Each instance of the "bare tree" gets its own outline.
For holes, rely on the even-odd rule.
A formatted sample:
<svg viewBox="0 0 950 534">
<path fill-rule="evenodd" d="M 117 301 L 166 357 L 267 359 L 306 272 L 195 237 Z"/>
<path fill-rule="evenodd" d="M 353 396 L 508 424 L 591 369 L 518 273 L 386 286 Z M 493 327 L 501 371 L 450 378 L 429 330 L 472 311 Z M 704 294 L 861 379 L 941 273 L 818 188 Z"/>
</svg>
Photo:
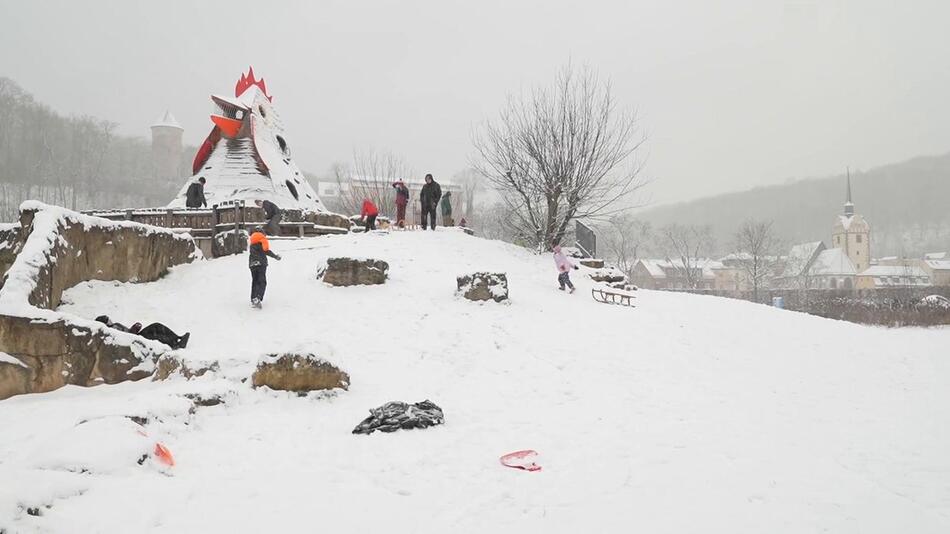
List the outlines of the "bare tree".
<svg viewBox="0 0 950 534">
<path fill-rule="evenodd" d="M 393 216 L 395 212 L 395 191 L 391 185 L 398 180 L 408 180 L 413 174 L 411 167 L 400 157 L 390 152 L 382 152 L 370 149 L 361 151 L 354 151 L 352 165 L 333 165 L 332 172 L 339 188 L 341 208 L 346 212 L 352 214 L 360 213 L 363 200 L 367 197 L 376 204 L 381 213 Z"/>
<path fill-rule="evenodd" d="M 611 260 L 615 262 L 617 267 L 630 277 L 632 277 L 632 272 L 640 256 L 641 249 L 645 247 L 650 240 L 653 232 L 652 225 L 648 222 L 637 219 L 627 212 L 613 216 L 608 219 L 606 229 L 603 236 L 604 240 L 604 246 Z"/>
<path fill-rule="evenodd" d="M 771 277 L 775 275 L 776 259 L 780 243 L 773 229 L 773 221 L 757 221 L 749 219 L 742 223 L 735 236 L 735 254 L 737 263 L 744 273 L 753 290 L 753 298 L 757 303 L 759 288 Z"/>
<path fill-rule="evenodd" d="M 569 64 L 558 74 L 552 87 L 535 90 L 530 97 L 521 99 L 510 97 L 496 122 L 488 122 L 473 138 L 476 155 L 472 166 L 499 191 L 504 201 L 512 208 L 513 220 L 522 235 L 530 236 L 530 243 L 546 251 L 561 242 L 570 222 L 576 218 L 606 216 L 617 201 L 643 185 L 638 179 L 639 167 L 633 157 L 644 141 L 637 126 L 635 115 L 617 111 L 609 82 L 601 82 L 590 68 L 577 71 Z"/>
<path fill-rule="evenodd" d="M 673 224 L 661 227 L 657 235 L 658 245 L 664 251 L 668 262 L 681 273 L 689 289 L 698 289 L 703 279 L 703 263 L 714 247 L 714 240 L 711 227 L 707 225 L 701 226 Z"/>
<path fill-rule="evenodd" d="M 461 198 L 455 200 L 461 204 L 458 209 L 462 216 L 467 219 L 468 224 L 472 224 L 475 218 L 474 208 L 476 196 L 482 188 L 482 181 L 481 177 L 477 171 L 473 169 L 467 169 L 455 174 L 451 180 L 461 188 Z"/>
</svg>

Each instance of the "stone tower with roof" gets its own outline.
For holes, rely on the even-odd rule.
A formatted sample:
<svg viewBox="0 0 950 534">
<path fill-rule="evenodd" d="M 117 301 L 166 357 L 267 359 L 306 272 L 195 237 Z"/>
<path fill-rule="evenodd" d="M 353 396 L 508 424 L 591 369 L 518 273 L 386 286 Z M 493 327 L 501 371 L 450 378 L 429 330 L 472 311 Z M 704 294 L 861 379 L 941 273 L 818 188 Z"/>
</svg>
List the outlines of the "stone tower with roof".
<svg viewBox="0 0 950 534">
<path fill-rule="evenodd" d="M 164 114 L 155 121 L 151 126 L 152 166 L 154 179 L 164 182 L 179 183 L 181 178 L 182 139 L 184 130 L 170 112 L 166 110 Z"/>
<path fill-rule="evenodd" d="M 837 217 L 833 227 L 832 236 L 832 247 L 842 249 L 854 265 L 858 274 L 870 266 L 870 226 L 863 216 L 855 213 L 851 190 L 850 174 L 848 172 L 846 188 L 846 201 L 844 205 L 844 214 Z"/>
</svg>

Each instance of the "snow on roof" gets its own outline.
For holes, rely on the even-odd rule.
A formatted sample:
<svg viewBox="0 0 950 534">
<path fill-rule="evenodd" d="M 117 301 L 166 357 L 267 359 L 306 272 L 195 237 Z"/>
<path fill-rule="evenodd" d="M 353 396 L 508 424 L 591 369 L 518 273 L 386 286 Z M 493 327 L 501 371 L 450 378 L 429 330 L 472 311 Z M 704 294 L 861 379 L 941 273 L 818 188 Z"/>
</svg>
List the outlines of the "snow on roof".
<svg viewBox="0 0 950 534">
<path fill-rule="evenodd" d="M 946 252 L 933 252 L 924 254 L 924 259 L 929 260 L 950 260 L 950 253 Z"/>
<path fill-rule="evenodd" d="M 680 260 L 656 259 L 641 259 L 640 261 L 644 266 L 652 277 L 657 278 L 663 278 L 667 277 L 667 271 L 675 271 L 684 269 L 684 263 Z M 722 268 L 723 264 L 717 261 L 709 259 L 697 259 L 693 268 L 701 269 L 704 278 L 714 278 L 713 269 Z"/>
<path fill-rule="evenodd" d="M 913 277 L 928 277 L 927 273 L 917 266 L 902 266 L 880 265 L 870 267 L 858 274 L 861 276 L 890 276 Z"/>
<path fill-rule="evenodd" d="M 158 118 L 150 127 L 171 127 L 184 130 L 183 128 L 174 117 L 169 110 L 166 110 L 163 115 Z"/>
<path fill-rule="evenodd" d="M 844 251 L 844 250 L 836 248 L 822 250 L 817 256 L 809 269 L 808 274 L 813 276 L 824 275 L 855 275 L 857 271 L 853 263 Z"/>
<path fill-rule="evenodd" d="M 925 262 L 930 269 L 937 270 L 950 270 L 950 259 L 940 259 L 938 260 L 925 260 Z"/>
<path fill-rule="evenodd" d="M 839 215 L 838 220 L 839 222 L 845 230 L 848 230 L 853 220 L 853 216 Z"/>
<path fill-rule="evenodd" d="M 786 262 L 782 277 L 796 277 L 802 275 L 805 270 L 814 257 L 820 250 L 824 249 L 824 245 L 821 240 L 816 242 L 811 242 L 794 245 L 790 250 L 786 258 Z"/>
</svg>

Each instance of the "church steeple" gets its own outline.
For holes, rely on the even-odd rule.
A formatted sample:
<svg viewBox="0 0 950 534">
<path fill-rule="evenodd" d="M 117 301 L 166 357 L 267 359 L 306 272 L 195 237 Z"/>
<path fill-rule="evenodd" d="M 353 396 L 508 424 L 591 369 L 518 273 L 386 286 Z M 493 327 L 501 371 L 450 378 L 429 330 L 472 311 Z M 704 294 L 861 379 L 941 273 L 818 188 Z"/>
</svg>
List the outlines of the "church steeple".
<svg viewBox="0 0 950 534">
<path fill-rule="evenodd" d="M 847 172 L 847 182 L 846 201 L 844 205 L 844 216 L 851 218 L 854 214 L 854 206 L 852 200 L 851 188 L 850 177 L 850 170 L 848 167 Z"/>
</svg>

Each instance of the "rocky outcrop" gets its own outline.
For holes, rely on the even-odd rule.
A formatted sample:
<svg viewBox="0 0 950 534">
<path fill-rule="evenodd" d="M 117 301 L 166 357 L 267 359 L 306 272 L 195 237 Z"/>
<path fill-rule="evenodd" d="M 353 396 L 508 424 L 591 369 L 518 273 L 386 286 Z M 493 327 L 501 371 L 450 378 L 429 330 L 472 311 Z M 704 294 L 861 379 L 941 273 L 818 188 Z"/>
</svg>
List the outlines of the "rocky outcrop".
<svg viewBox="0 0 950 534">
<path fill-rule="evenodd" d="M 59 305 L 63 291 L 78 283 L 91 280 L 150 281 L 158 279 L 171 267 L 201 257 L 190 236 L 136 223 L 114 222 L 31 201 L 21 205 L 21 218 L 15 237 L 0 230 L 0 238 L 15 254 L 0 289 L 0 351 L 10 357 L 0 361 L 0 399 L 18 394 L 50 391 L 68 384 L 86 385 L 137 380 L 150 376 L 160 355 L 167 351 L 160 344 L 108 328 L 98 323 L 51 311 Z"/>
<path fill-rule="evenodd" d="M 508 299 L 508 284 L 506 274 L 502 273 L 495 273 L 479 272 L 471 274 L 457 277 L 457 293 L 472 301 L 485 301 L 492 300 L 496 302 L 501 302 Z"/>
<path fill-rule="evenodd" d="M 247 249 L 248 243 L 248 233 L 244 230 L 230 230 L 232 231 L 222 232 L 215 234 L 212 240 L 212 256 L 216 258 L 231 255 L 244 253 Z"/>
<path fill-rule="evenodd" d="M 67 320 L 47 321 L 8 315 L 0 315 L 0 345 L 5 353 L 24 364 L 20 366 L 9 362 L 0 361 L 0 399 L 19 394 L 51 391 L 65 385 L 89 385 L 102 382 L 112 384 L 130 380 L 137 380 L 150 376 L 161 351 L 133 336 L 102 327 L 76 324 Z M 113 336 L 125 338 L 120 340 Z"/>
<path fill-rule="evenodd" d="M 601 269 L 605 267 L 605 263 L 603 259 L 584 258 L 579 260 L 580 265 L 590 268 L 597 269 Z"/>
<path fill-rule="evenodd" d="M 219 366 L 218 362 L 185 363 L 180 357 L 170 353 L 167 353 L 158 358 L 156 365 L 156 369 L 152 377 L 153 380 L 165 380 L 173 376 L 181 376 L 189 380 L 196 377 L 200 377 L 209 372 L 215 372 L 219 370 Z"/>
<path fill-rule="evenodd" d="M 317 278 L 322 278 L 325 283 L 335 286 L 370 285 L 384 284 L 388 276 L 389 265 L 385 261 L 373 259 L 355 259 L 342 257 L 328 259 L 326 265 L 318 271 Z"/>
<path fill-rule="evenodd" d="M 606 268 L 598 269 L 590 273 L 589 272 L 589 277 L 596 282 L 604 282 L 612 284 L 617 283 L 627 283 L 627 277 L 622 272 L 615 268 L 611 267 Z"/>
<path fill-rule="evenodd" d="M 264 386 L 277 390 L 301 392 L 336 389 L 348 389 L 350 381 L 348 374 L 326 361 L 312 354 L 292 354 L 278 355 L 274 354 L 266 357 L 261 360 L 252 376 L 252 383 L 255 388 Z"/>
<path fill-rule="evenodd" d="M 171 266 L 189 262 L 200 256 L 193 239 L 185 235 L 136 223 L 117 222 L 81 215 L 71 211 L 34 202 L 26 202 L 21 212 L 19 234 L 23 243 L 17 257 L 4 277 L 0 302 L 25 299 L 31 306 L 54 310 L 59 304 L 63 291 L 81 282 L 92 280 L 107 280 L 147 282 L 156 280 L 165 274 Z"/>
</svg>

